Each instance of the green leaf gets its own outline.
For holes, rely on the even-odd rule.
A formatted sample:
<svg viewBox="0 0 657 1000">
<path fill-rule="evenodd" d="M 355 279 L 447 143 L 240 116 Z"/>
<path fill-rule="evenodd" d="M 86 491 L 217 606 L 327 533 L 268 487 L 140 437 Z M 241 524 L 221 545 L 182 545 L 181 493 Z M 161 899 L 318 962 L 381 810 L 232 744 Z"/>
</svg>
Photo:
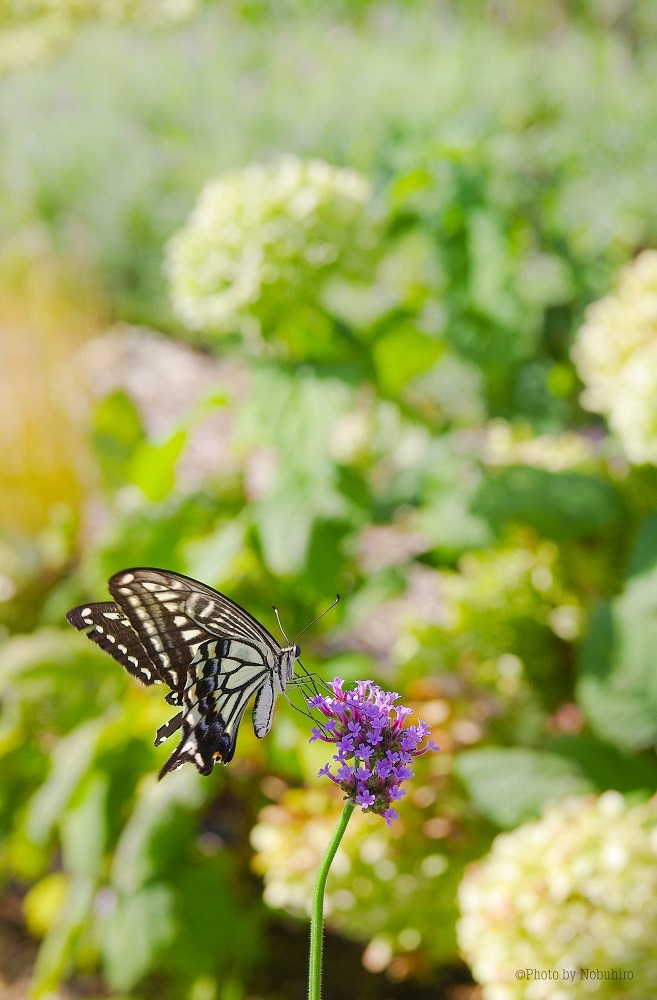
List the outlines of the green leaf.
<svg viewBox="0 0 657 1000">
<path fill-rule="evenodd" d="M 92 438 L 106 485 L 111 489 L 115 489 L 123 485 L 129 480 L 128 471 L 130 463 L 136 450 L 144 439 L 145 435 L 139 413 L 131 398 L 122 390 L 105 397 L 97 406 L 94 415 Z"/>
<path fill-rule="evenodd" d="M 350 529 L 348 522 L 344 521 L 315 521 L 311 534 L 306 559 L 305 576 L 313 585 L 318 590 L 329 595 L 335 592 L 336 582 L 341 572 L 343 564 L 343 546 Z"/>
<path fill-rule="evenodd" d="M 467 506 L 467 498 L 453 486 L 438 493 L 434 501 L 421 508 L 418 512 L 418 526 L 433 547 L 448 557 L 460 554 L 470 549 L 484 548 L 494 543 L 494 536 L 488 523 L 483 517 L 475 515 Z"/>
<path fill-rule="evenodd" d="M 304 473 L 308 477 L 328 477 L 334 474 L 334 462 L 328 446 L 336 424 L 351 402 L 351 392 L 346 384 L 337 378 L 318 378 L 304 370 L 296 376 L 270 365 L 255 369 L 249 398 L 242 412 L 241 431 L 247 441 L 261 447 L 266 441 L 279 451 L 284 468 Z"/>
<path fill-rule="evenodd" d="M 642 600 L 642 595 L 647 599 L 647 610 L 653 610 L 657 608 L 657 514 L 646 519 L 640 526 L 630 559 L 628 570 L 628 588 L 636 593 L 637 600 Z"/>
<path fill-rule="evenodd" d="M 187 442 L 187 431 L 182 429 L 177 431 L 168 439 L 161 443 L 144 442 L 137 448 L 127 471 L 128 478 L 139 487 L 148 499 L 154 502 L 162 501 L 167 497 L 174 485 L 176 464 Z"/>
<path fill-rule="evenodd" d="M 652 516 L 641 525 L 631 557 L 627 584 L 621 596 L 594 609 L 580 652 L 577 692 L 580 703 L 588 721 L 598 735 L 623 749 L 636 750 L 652 746 L 657 740 L 657 672 L 655 668 L 655 650 L 657 646 L 657 516 Z"/>
<path fill-rule="evenodd" d="M 101 948 L 108 980 L 113 989 L 129 990 L 148 972 L 155 969 L 162 952 L 173 941 L 176 931 L 174 894 L 170 887 L 161 883 L 154 883 L 129 896 L 119 896 L 115 910 L 107 922 L 102 935 Z"/>
<path fill-rule="evenodd" d="M 109 782 L 107 776 L 101 773 L 93 773 L 85 788 L 75 796 L 75 801 L 68 807 L 61 820 L 62 853 L 65 866 L 68 870 L 77 874 L 95 877 L 101 872 L 106 838 L 106 808 Z"/>
<path fill-rule="evenodd" d="M 533 526 L 539 534 L 559 540 L 582 538 L 598 534 L 618 524 L 623 519 L 623 508 L 619 495 L 610 483 L 596 477 L 576 472 L 553 473 L 545 470 L 523 466 L 514 466 L 484 480 L 473 499 L 471 509 L 473 513 L 486 517 L 496 530 L 501 531 L 509 524 L 514 522 Z"/>
<path fill-rule="evenodd" d="M 262 545 L 265 561 L 272 572 L 282 576 L 288 576 L 301 569 L 307 558 L 313 524 L 318 518 L 331 518 L 344 513 L 344 502 L 338 493 L 328 484 L 293 469 L 284 469 L 279 473 L 274 487 L 267 496 L 256 505 L 255 522 Z"/>
<path fill-rule="evenodd" d="M 568 735 L 564 734 L 554 738 L 547 749 L 577 762 L 585 776 L 601 791 L 615 789 L 625 794 L 641 790 L 652 792 L 657 789 L 657 762 L 651 757 L 631 755 L 622 752 L 617 748 L 588 734 Z"/>
<path fill-rule="evenodd" d="M 577 763 L 557 754 L 524 748 L 484 748 L 461 753 L 456 757 L 455 770 L 465 785 L 476 809 L 502 829 L 511 829 L 530 818 L 538 816 L 548 804 L 570 794 L 582 794 L 593 790 L 594 786 L 583 774 Z"/>
<path fill-rule="evenodd" d="M 62 979 L 73 962 L 77 943 L 88 921 L 92 908 L 94 896 L 94 884 L 89 878 L 77 877 L 72 880 L 64 905 L 55 923 L 43 941 L 35 965 L 31 995 L 37 1000 L 52 1000 Z"/>
<path fill-rule="evenodd" d="M 83 723 L 59 742 L 52 752 L 52 763 L 50 773 L 29 803 L 26 827 L 28 836 L 38 844 L 45 843 L 83 777 L 91 767 L 99 740 L 107 723 L 106 719 L 101 717 Z"/>
<path fill-rule="evenodd" d="M 204 800 L 208 786 L 194 770 L 183 769 L 172 782 L 159 782 L 151 775 L 146 776 L 139 785 L 133 811 L 123 829 L 115 851 L 111 872 L 111 881 L 122 892 L 127 894 L 136 891 L 147 882 L 166 872 L 180 848 L 189 838 L 194 814 Z"/>
<path fill-rule="evenodd" d="M 518 304 L 512 294 L 510 281 L 512 262 L 508 235 L 505 231 L 506 220 L 493 211 L 476 209 L 468 213 L 470 272 L 469 290 L 472 303 L 476 310 L 489 315 L 509 326 L 513 326 L 518 320 Z M 517 349 L 519 337 L 513 347 Z"/>
<path fill-rule="evenodd" d="M 383 391 L 391 395 L 397 394 L 414 378 L 428 371 L 444 351 L 444 345 L 439 341 L 428 337 L 409 325 L 399 325 L 387 333 L 377 339 L 372 349 L 375 366 L 379 383 Z"/>
<path fill-rule="evenodd" d="M 222 981 L 229 970 L 252 968 L 261 955 L 262 940 L 260 930 L 262 911 L 258 901 L 250 900 L 238 890 L 233 861 L 226 851 L 201 865 L 187 864 L 176 871 L 173 879 L 178 892 L 180 930 L 176 940 L 175 955 L 171 956 L 170 964 L 183 972 L 186 978 L 201 973 L 209 974 L 220 972 Z"/>
<path fill-rule="evenodd" d="M 633 605 L 628 594 L 614 603 L 598 606 L 591 618 L 589 628 L 581 647 L 577 688 L 578 701 L 590 725 L 599 736 L 623 749 L 636 750 L 652 746 L 657 740 L 657 672 L 655 668 L 655 650 L 657 646 L 657 621 L 648 617 L 640 606 Z"/>
<path fill-rule="evenodd" d="M 186 543 L 183 548 L 187 574 L 192 577 L 210 583 L 219 581 L 229 574 L 234 561 L 244 549 L 247 521 L 245 517 L 240 516 L 228 522 L 223 521 L 209 534 Z"/>
</svg>

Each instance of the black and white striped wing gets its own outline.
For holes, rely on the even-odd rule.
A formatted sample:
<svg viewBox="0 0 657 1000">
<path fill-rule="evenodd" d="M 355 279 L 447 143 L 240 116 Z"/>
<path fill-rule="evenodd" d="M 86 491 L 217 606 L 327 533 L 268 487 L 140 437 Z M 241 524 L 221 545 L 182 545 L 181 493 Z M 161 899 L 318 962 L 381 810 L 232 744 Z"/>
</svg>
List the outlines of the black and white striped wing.
<svg viewBox="0 0 657 1000">
<path fill-rule="evenodd" d="M 173 572 L 148 568 L 135 568 L 115 574 L 109 581 L 110 592 L 137 634 L 150 659 L 157 667 L 158 675 L 174 690 L 182 692 L 188 684 L 188 670 L 201 645 L 215 638 L 242 640 L 262 645 L 270 651 L 272 662 L 280 655 L 281 647 L 266 629 L 252 616 L 229 598 L 195 580 Z"/>
<path fill-rule="evenodd" d="M 106 602 L 78 606 L 67 613 L 66 618 L 72 626 L 79 630 L 87 632 L 88 638 L 109 654 L 129 672 L 144 684 L 149 685 L 161 680 L 157 664 L 153 663 L 142 643 L 138 634 L 133 628 L 128 618 L 116 603 Z"/>
<path fill-rule="evenodd" d="M 182 739 L 159 775 L 178 768 L 188 760 L 203 774 L 209 774 L 217 761 L 228 763 L 234 755 L 238 728 L 249 700 L 255 695 L 253 718 L 254 731 L 259 738 L 270 730 L 275 699 L 292 677 L 294 660 L 299 656 L 298 646 L 282 647 L 256 619 L 229 598 L 199 582 L 174 572 L 149 568 L 134 568 L 114 574 L 108 585 L 115 603 L 93 604 L 77 607 L 67 614 L 68 621 L 94 641 L 144 684 L 166 683 L 171 689 L 165 701 L 183 709 L 157 732 L 156 746 L 181 728 Z"/>
<path fill-rule="evenodd" d="M 252 696 L 257 692 L 253 715 L 254 730 L 258 737 L 264 736 L 271 727 L 275 693 L 270 648 L 261 642 L 226 638 L 203 642 L 199 646 L 189 669 L 189 680 L 182 694 L 183 711 L 158 731 L 155 742 L 156 747 L 179 728 L 183 731 L 180 743 L 161 769 L 160 776 L 177 769 L 185 762 L 193 762 L 202 775 L 210 774 L 217 760 L 227 764 L 234 756 L 238 729 L 245 709 Z"/>
</svg>

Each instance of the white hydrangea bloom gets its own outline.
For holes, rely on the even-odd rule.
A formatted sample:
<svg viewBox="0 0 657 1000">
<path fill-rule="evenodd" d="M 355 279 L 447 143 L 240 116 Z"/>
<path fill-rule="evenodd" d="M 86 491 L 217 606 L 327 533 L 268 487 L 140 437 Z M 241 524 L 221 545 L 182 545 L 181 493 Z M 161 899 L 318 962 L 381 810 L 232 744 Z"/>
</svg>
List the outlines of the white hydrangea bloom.
<svg viewBox="0 0 657 1000">
<path fill-rule="evenodd" d="M 204 188 L 186 226 L 169 241 L 167 263 L 174 309 L 181 320 L 190 330 L 210 330 L 216 333 L 269 333 L 287 307 L 298 308 L 316 302 L 326 278 L 336 273 L 343 277 L 367 280 L 373 269 L 372 251 L 377 241 L 370 183 L 354 170 L 334 167 L 321 160 L 303 160 L 288 155 L 272 165 L 254 164 L 211 181 Z"/>
<path fill-rule="evenodd" d="M 657 250 L 646 250 L 620 272 L 616 292 L 592 305 L 587 312 L 585 325 L 579 331 L 572 355 L 586 388 L 582 396 L 582 404 L 589 409 L 606 415 L 611 428 L 617 435 L 629 460 L 636 463 L 657 463 Z"/>
<path fill-rule="evenodd" d="M 53 56 L 69 40 L 78 22 L 95 19 L 113 22 L 134 21 L 148 25 L 170 22 L 188 17 L 197 6 L 198 0 L 0 0 L 0 75 L 37 64 Z"/>
<path fill-rule="evenodd" d="M 462 916 L 458 925 L 459 944 L 487 1000 L 570 1000 L 575 996 L 643 1000 L 657 990 L 657 966 L 654 961 L 654 928 L 657 922 L 657 799 L 629 808 L 620 793 L 609 791 L 599 797 L 569 798 L 547 812 L 544 818 L 497 837 L 488 856 L 468 869 L 458 892 Z"/>
</svg>

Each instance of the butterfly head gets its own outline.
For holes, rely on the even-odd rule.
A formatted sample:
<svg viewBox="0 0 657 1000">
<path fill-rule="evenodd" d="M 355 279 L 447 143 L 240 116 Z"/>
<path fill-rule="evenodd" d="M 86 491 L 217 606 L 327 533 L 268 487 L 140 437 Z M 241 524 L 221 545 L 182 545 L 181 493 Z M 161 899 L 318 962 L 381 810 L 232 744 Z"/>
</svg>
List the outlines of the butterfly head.
<svg viewBox="0 0 657 1000">
<path fill-rule="evenodd" d="M 301 649 L 299 645 L 295 644 L 292 647 L 292 654 L 295 659 L 299 658 L 301 654 Z"/>
</svg>

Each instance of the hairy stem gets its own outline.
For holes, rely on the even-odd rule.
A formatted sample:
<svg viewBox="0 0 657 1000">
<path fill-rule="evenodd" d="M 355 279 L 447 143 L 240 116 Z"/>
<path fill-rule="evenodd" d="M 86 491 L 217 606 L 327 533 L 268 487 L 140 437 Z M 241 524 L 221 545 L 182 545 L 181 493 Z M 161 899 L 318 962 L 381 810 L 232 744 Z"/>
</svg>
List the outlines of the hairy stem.
<svg viewBox="0 0 657 1000">
<path fill-rule="evenodd" d="M 354 802 L 346 801 L 340 820 L 319 867 L 314 891 L 311 917 L 308 1000 L 321 1000 L 322 959 L 323 947 L 323 920 L 324 894 L 328 873 L 355 806 Z"/>
</svg>

